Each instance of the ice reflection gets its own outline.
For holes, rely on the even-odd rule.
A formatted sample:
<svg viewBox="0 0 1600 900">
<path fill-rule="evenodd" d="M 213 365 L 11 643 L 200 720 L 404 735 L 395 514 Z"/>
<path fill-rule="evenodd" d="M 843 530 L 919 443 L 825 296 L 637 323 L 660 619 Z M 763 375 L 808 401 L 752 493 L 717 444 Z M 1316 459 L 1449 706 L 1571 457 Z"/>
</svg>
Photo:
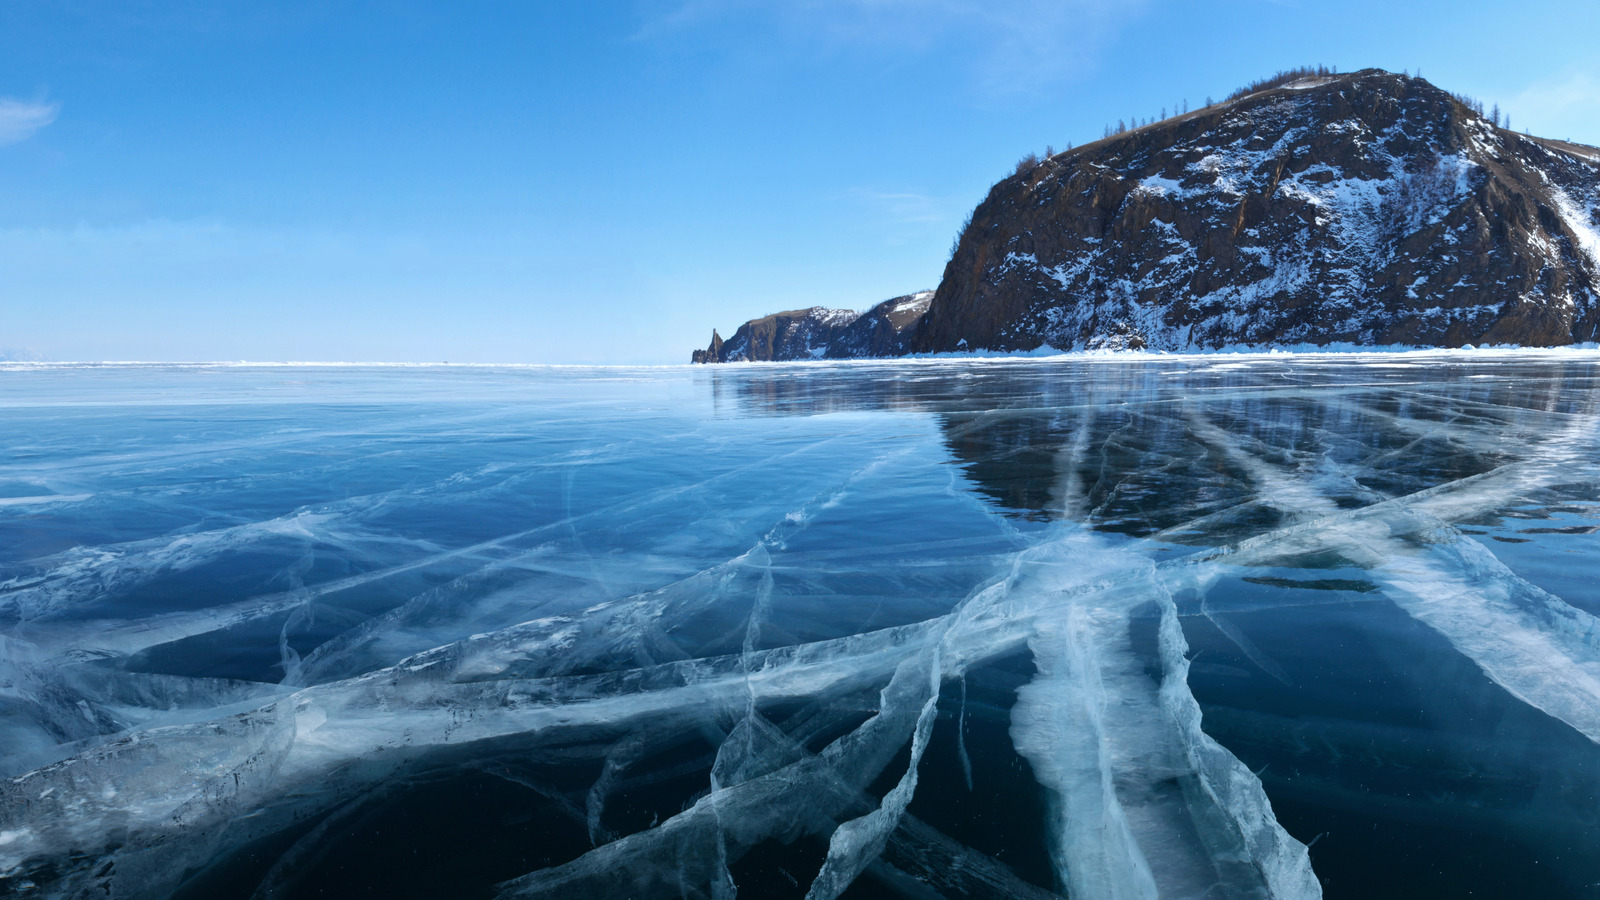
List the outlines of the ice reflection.
<svg viewBox="0 0 1600 900">
<path fill-rule="evenodd" d="M 1063 479 L 1084 484 L 1084 525 L 1150 540 L 1153 553 L 1191 553 L 1194 573 L 1177 598 L 1184 630 L 1199 651 L 1188 681 L 1206 711 L 1206 729 L 1260 772 L 1279 811 L 1303 839 L 1327 835 L 1313 855 L 1332 895 L 1486 894 L 1580 895 L 1594 881 L 1596 720 L 1595 569 L 1595 370 L 1528 359 L 1490 366 L 1448 361 L 1372 368 L 1338 358 L 1317 363 L 1087 365 L 963 378 L 970 392 L 937 404 L 949 446 L 981 493 L 1031 519 L 1060 516 Z M 790 395 L 779 406 L 760 395 L 753 405 L 773 412 L 805 408 L 804 398 Z M 1386 721 L 1397 706 L 1412 707 L 1401 726 Z M 1074 442 L 1087 442 L 1090 454 L 1062 454 Z M 825 396 L 838 386 L 821 380 L 811 387 Z M 891 386 L 890 406 L 905 403 L 898 386 Z"/>
<path fill-rule="evenodd" d="M 7 373 L 10 469 L 0 487 L 0 769 L 0 887 L 58 895 L 273 897 L 375 891 L 389 895 L 578 896 L 1408 897 L 1426 894 L 1581 896 L 1596 881 L 1600 656 L 1595 627 L 1596 368 L 1590 357 L 1529 354 L 1476 362 L 1467 357 L 920 362 L 631 371 L 311 370 L 291 385 L 261 371 L 127 370 L 107 400 L 101 371 Z"/>
</svg>

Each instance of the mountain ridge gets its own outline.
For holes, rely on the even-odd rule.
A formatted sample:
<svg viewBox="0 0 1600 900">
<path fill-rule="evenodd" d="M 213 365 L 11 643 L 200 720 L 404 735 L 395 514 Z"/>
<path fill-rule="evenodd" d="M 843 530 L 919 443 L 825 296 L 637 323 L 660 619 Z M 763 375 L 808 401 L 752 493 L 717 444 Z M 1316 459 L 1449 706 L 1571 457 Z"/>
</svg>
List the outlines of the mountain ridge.
<svg viewBox="0 0 1600 900">
<path fill-rule="evenodd" d="M 725 342 L 714 328 L 711 344 L 704 350 L 695 350 L 692 356 L 692 363 L 897 356 L 907 352 L 905 344 L 912 328 L 922 320 L 935 291 L 921 291 L 884 300 L 864 312 L 817 307 L 776 313 L 746 322 Z"/>
<path fill-rule="evenodd" d="M 970 350 L 1022 352 L 1038 349 L 1142 348 L 1172 350 L 1338 343 L 1434 346 L 1499 343 L 1553 346 L 1600 338 L 1600 149 L 1500 129 L 1469 102 L 1415 76 L 1370 70 L 1289 78 L 1226 101 L 1115 134 L 1043 159 L 1027 159 L 992 187 L 959 235 L 938 287 L 920 318 L 896 328 L 893 340 L 871 345 L 823 337 L 830 311 L 815 307 L 787 324 L 814 337 L 797 356 L 789 344 L 747 344 L 740 359 L 840 358 Z M 698 350 L 695 361 L 725 361 Z"/>
</svg>

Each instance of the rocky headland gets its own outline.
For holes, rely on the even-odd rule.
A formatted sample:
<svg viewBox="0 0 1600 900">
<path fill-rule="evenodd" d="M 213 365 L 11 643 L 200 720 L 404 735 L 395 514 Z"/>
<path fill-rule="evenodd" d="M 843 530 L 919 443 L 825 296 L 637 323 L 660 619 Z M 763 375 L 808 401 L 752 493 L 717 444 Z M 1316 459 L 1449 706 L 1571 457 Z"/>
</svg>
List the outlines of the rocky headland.
<svg viewBox="0 0 1600 900">
<path fill-rule="evenodd" d="M 1042 158 L 1028 157 L 989 191 L 960 233 L 937 290 L 888 300 L 865 313 L 814 308 L 758 318 L 694 355 L 694 362 L 868 357 L 971 350 L 1022 352 L 1040 348 L 1180 350 L 1338 343 L 1459 347 L 1466 344 L 1560 345 L 1600 339 L 1600 149 L 1511 131 L 1469 99 L 1446 92 L 1418 77 L 1370 69 L 1348 74 L 1287 72 L 1218 103 Z"/>
</svg>

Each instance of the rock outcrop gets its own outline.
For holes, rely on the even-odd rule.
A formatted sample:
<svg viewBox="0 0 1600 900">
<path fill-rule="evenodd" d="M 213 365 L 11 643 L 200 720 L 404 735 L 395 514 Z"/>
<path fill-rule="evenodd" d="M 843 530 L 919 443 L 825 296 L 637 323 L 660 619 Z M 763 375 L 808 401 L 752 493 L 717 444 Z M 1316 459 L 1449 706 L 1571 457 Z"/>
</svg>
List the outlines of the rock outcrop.
<svg viewBox="0 0 1600 900">
<path fill-rule="evenodd" d="M 707 349 L 693 351 L 691 362 L 697 364 L 720 362 L 725 361 L 722 356 L 724 342 L 714 327 L 711 340 Z"/>
<path fill-rule="evenodd" d="M 1563 344 L 1595 338 L 1600 280 L 1600 151 L 1501 130 L 1460 100 L 1420 79 L 1368 69 L 1351 75 L 1304 79 L 1116 136 L 1049 159 L 996 185 L 962 235 L 913 348 L 917 350 L 1143 347 L 1165 349 L 1336 342 L 1457 346 L 1467 343 Z"/>
<path fill-rule="evenodd" d="M 1566 344 L 1600 338 L 1600 149 L 1521 134 L 1497 126 L 1470 103 L 1417 78 L 1370 69 L 1350 74 L 1307 76 L 1104 139 L 1027 165 L 994 186 L 966 225 L 923 319 L 899 327 L 897 352 L 1116 348 L 1184 349 L 1336 343 L 1458 346 L 1469 343 Z M 807 344 L 806 358 L 856 355 L 829 342 Z"/>
<path fill-rule="evenodd" d="M 864 313 L 819 307 L 778 313 L 744 323 L 726 342 L 714 331 L 708 349 L 693 351 L 693 363 L 882 357 L 903 355 L 911 328 L 922 319 L 935 292 L 924 291 L 894 298 L 880 303 Z"/>
</svg>

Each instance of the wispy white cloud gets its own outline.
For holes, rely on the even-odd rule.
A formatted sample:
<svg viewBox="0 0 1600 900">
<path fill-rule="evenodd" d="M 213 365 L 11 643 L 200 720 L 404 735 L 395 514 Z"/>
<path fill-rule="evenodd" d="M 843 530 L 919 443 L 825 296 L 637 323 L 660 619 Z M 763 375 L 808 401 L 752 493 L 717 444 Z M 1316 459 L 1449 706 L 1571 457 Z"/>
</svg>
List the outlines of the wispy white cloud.
<svg viewBox="0 0 1600 900">
<path fill-rule="evenodd" d="M 868 228 L 885 246 L 906 247 L 942 248 L 947 237 L 956 231 L 961 220 L 971 208 L 971 198 L 955 195 L 940 196 L 913 190 L 890 190 L 857 187 L 845 192 L 839 198 L 852 207 L 850 217 Z"/>
<path fill-rule="evenodd" d="M 1600 70 L 1573 69 L 1557 76 L 1529 84 L 1503 103 L 1505 111 L 1513 117 L 1513 127 L 1542 136 L 1556 138 L 1568 138 L 1591 144 L 1600 142 L 1600 125 L 1594 117 L 1594 110 L 1600 107 Z"/>
<path fill-rule="evenodd" d="M 875 211 L 884 220 L 892 224 L 912 225 L 939 224 L 947 223 L 960 214 L 954 212 L 958 204 L 916 192 L 901 192 L 858 189 L 849 192 L 853 198 L 862 202 Z"/>
<path fill-rule="evenodd" d="M 363 274 L 370 268 L 421 267 L 442 258 L 453 258 L 473 248 L 468 240 L 429 242 L 415 235 L 389 232 L 373 234 L 314 229 L 278 229 L 236 226 L 218 219 L 150 220 L 110 225 L 81 223 L 73 227 L 0 228 L 0 265 L 63 274 L 85 265 L 97 266 L 114 265 L 154 271 L 173 266 L 193 273 L 243 271 L 254 265 L 268 269 L 292 260 L 294 265 Z"/>
<path fill-rule="evenodd" d="M 56 120 L 60 104 L 24 101 L 0 97 L 0 146 L 13 144 L 27 139 Z"/>
<path fill-rule="evenodd" d="M 669 5 L 663 0 L 638 34 L 641 39 L 667 39 L 736 19 L 760 27 L 773 37 L 828 51 L 856 50 L 902 57 L 938 58 L 940 65 L 962 67 L 980 92 L 1000 94 L 1026 93 L 1090 71 L 1117 34 L 1140 15 L 1148 0 L 846 0 L 680 0 Z"/>
</svg>

